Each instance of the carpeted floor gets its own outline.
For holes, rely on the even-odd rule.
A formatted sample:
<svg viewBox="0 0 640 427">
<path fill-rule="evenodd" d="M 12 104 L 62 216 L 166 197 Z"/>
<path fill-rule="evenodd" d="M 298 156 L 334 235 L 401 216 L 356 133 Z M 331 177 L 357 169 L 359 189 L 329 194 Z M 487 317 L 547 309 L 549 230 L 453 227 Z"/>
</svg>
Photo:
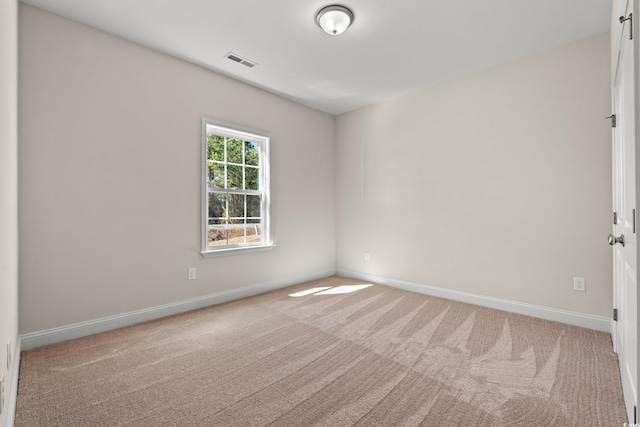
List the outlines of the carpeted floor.
<svg viewBox="0 0 640 427">
<path fill-rule="evenodd" d="M 617 362 L 609 334 L 404 291 L 378 285 L 360 286 L 363 282 L 333 277 L 253 297 L 22 353 L 15 426 L 423 426 L 622 426 L 626 419 Z M 329 288 L 311 293 L 302 292 L 313 288 Z"/>
</svg>

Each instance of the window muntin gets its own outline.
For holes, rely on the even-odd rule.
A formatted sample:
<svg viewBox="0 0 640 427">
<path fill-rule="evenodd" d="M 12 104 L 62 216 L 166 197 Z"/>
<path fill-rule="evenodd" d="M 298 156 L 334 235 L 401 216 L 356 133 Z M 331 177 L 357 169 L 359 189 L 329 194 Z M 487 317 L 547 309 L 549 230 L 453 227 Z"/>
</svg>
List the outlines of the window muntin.
<svg viewBox="0 0 640 427">
<path fill-rule="evenodd" d="M 268 137 L 245 132 L 218 125 L 203 118 L 203 142 L 204 174 L 202 254 L 209 254 L 231 250 L 270 246 L 269 222 L 268 149 L 269 141 Z"/>
</svg>

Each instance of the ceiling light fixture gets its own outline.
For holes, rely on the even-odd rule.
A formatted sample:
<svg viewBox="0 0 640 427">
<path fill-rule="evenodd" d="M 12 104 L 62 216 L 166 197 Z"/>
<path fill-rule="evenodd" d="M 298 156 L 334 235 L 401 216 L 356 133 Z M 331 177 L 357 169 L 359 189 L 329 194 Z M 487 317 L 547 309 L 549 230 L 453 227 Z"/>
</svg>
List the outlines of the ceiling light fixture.
<svg viewBox="0 0 640 427">
<path fill-rule="evenodd" d="M 350 26 L 354 19 L 354 15 L 352 11 L 346 7 L 339 5 L 332 5 L 322 8 L 317 14 L 316 21 L 321 28 L 328 34 L 333 35 L 337 35 L 342 33 Z"/>
</svg>

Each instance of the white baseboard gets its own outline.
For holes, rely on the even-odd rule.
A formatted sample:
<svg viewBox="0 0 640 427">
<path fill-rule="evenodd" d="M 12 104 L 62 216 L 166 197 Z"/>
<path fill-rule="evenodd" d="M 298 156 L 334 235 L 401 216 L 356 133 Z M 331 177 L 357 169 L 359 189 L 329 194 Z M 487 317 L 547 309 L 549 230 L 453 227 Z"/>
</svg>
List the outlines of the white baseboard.
<svg viewBox="0 0 640 427">
<path fill-rule="evenodd" d="M 28 350 L 46 345 L 107 331 L 167 316 L 234 300 L 305 282 L 319 279 L 337 274 L 341 276 L 374 282 L 410 291 L 498 309 L 611 333 L 611 319 L 604 317 L 585 314 L 481 295 L 434 286 L 383 277 L 375 275 L 340 269 L 323 271 L 313 274 L 276 280 L 169 304 L 69 325 L 42 331 L 20 335 L 21 350 Z M 19 363 L 19 352 L 16 358 Z"/>
<path fill-rule="evenodd" d="M 19 370 L 20 366 L 21 342 L 20 336 L 16 340 L 13 358 L 12 379 L 9 389 L 7 411 L 6 427 L 14 427 L 17 399 Z"/>
<path fill-rule="evenodd" d="M 242 298 L 259 294 L 293 285 L 323 278 L 335 275 L 336 270 L 328 270 L 312 274 L 276 280 L 232 290 L 217 293 L 182 301 L 102 318 L 92 320 L 32 333 L 28 333 L 20 336 L 22 350 L 27 350 L 55 343 L 129 326 L 134 324 L 193 310 Z"/>
<path fill-rule="evenodd" d="M 605 332 L 611 333 L 611 319 L 606 317 L 585 314 L 504 299 L 492 297 L 434 286 L 383 277 L 375 275 L 346 270 L 338 269 L 336 273 L 340 276 L 373 282 L 401 289 L 424 294 L 487 307 L 573 325 Z"/>
</svg>

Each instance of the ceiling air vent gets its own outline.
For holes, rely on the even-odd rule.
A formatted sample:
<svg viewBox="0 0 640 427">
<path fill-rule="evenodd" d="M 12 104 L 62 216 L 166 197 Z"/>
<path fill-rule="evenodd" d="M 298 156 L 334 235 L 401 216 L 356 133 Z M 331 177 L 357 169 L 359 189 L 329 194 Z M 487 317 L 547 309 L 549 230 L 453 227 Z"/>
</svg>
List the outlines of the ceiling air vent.
<svg viewBox="0 0 640 427">
<path fill-rule="evenodd" d="M 225 55 L 225 58 L 227 58 L 233 61 L 248 67 L 252 68 L 257 65 L 257 63 L 241 57 L 231 52 L 230 52 Z"/>
</svg>

